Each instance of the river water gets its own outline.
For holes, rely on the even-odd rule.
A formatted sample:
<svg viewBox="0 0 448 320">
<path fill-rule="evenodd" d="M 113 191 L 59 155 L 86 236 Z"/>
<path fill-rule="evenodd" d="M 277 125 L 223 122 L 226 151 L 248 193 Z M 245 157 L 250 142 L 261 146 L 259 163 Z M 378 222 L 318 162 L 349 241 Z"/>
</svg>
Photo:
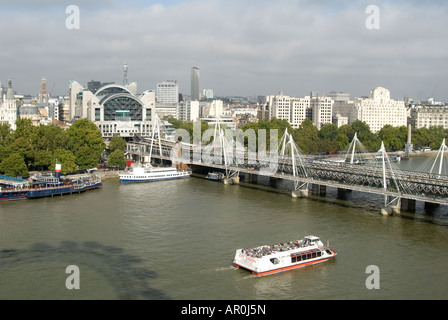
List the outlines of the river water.
<svg viewBox="0 0 448 320">
<path fill-rule="evenodd" d="M 448 209 L 442 206 L 430 209 L 418 203 L 416 212 L 382 217 L 379 212 L 382 198 L 350 191 L 342 199 L 335 190 L 327 189 L 327 197 L 292 198 L 289 193 L 270 189 L 262 190 L 251 185 L 226 185 L 193 177 L 182 180 L 140 184 L 120 184 L 118 179 L 105 180 L 103 188 L 78 195 L 42 199 L 4 202 L 0 203 L 0 299 L 121 299 L 232 300 L 357 299 L 446 299 L 448 295 Z M 318 236 L 338 252 L 337 258 L 315 266 L 259 278 L 232 266 L 235 249 L 289 241 L 313 234 Z M 65 270 L 69 266 L 77 266 L 79 273 L 79 289 L 68 289 L 65 282 L 75 274 Z M 365 272 L 370 265 L 378 268 L 377 289 L 368 289 L 366 282 L 371 274 Z M 403 166 L 415 167 L 421 160 L 417 158 L 403 161 Z"/>
</svg>

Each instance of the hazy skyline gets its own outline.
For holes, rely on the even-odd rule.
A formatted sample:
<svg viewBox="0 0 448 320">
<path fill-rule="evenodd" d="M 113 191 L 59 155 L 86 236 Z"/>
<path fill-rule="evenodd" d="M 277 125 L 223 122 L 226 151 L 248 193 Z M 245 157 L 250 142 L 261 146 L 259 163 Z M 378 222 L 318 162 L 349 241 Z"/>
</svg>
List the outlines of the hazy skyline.
<svg viewBox="0 0 448 320">
<path fill-rule="evenodd" d="M 156 83 L 168 80 L 178 80 L 179 92 L 188 96 L 190 92 L 190 69 L 195 66 L 201 69 L 200 89 L 212 88 L 216 96 L 251 96 L 275 94 L 282 89 L 286 95 L 297 96 L 308 95 L 310 91 L 328 92 L 333 91 L 349 92 L 352 97 L 368 95 L 371 89 L 380 86 L 390 89 L 392 98 L 401 99 L 406 95 L 415 99 L 425 99 L 434 95 L 435 100 L 448 102 L 448 36 L 448 3 L 444 1 L 302 1 L 282 0 L 277 1 L 253 0 L 240 1 L 228 0 L 131 1 L 109 0 L 90 2 L 86 0 L 75 1 L 43 0 L 5 0 L 0 5 L 1 48 L 0 53 L 0 81 L 5 86 L 10 78 L 16 92 L 26 94 L 38 94 L 41 78 L 46 78 L 53 95 L 67 95 L 69 80 L 75 80 L 86 86 L 89 80 L 121 84 L 123 62 L 128 64 L 128 82 L 137 82 L 139 92 L 156 88 Z M 66 29 L 66 6 L 76 4 L 80 11 L 80 29 Z M 370 4 L 379 7 L 380 29 L 369 30 L 364 23 L 370 14 L 365 11 Z"/>
</svg>

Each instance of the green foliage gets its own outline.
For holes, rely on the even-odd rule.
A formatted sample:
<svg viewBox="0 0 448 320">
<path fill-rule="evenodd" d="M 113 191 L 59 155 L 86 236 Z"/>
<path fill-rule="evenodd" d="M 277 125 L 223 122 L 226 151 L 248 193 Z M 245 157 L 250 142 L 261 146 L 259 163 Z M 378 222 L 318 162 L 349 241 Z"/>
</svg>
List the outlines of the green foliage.
<svg viewBox="0 0 448 320">
<path fill-rule="evenodd" d="M 24 159 L 21 155 L 16 153 L 12 153 L 5 159 L 0 163 L 0 171 L 9 176 L 16 177 L 24 177 L 28 176 L 28 169 L 25 163 Z"/>
<path fill-rule="evenodd" d="M 47 150 L 53 152 L 57 149 L 69 149 L 70 143 L 68 136 L 65 133 L 62 128 L 52 124 L 50 125 L 41 125 L 37 127 L 35 133 L 32 138 L 32 143 L 36 150 Z"/>
<path fill-rule="evenodd" d="M 9 123 L 3 122 L 1 123 L 0 124 L 0 146 L 2 146 L 4 147 L 8 145 L 9 144 L 12 137 L 12 131 L 10 126 Z"/>
<path fill-rule="evenodd" d="M 53 160 L 49 169 L 53 171 L 54 171 L 55 166 L 56 162 L 61 164 L 61 173 L 64 174 L 72 173 L 76 171 L 77 171 L 77 167 L 75 159 L 75 155 L 69 150 L 60 149 L 56 149 L 53 155 Z"/>
<path fill-rule="evenodd" d="M 31 141 L 30 137 L 20 136 L 18 136 L 9 146 L 9 152 L 10 154 L 14 153 L 18 154 L 23 157 L 26 164 L 31 163 L 34 161 L 35 155 L 35 151 L 31 142 Z"/>
<path fill-rule="evenodd" d="M 120 150 L 124 152 L 125 152 L 126 148 L 126 142 L 123 138 L 119 136 L 116 136 L 111 139 L 111 140 L 108 147 L 111 153 L 116 150 Z"/>
<path fill-rule="evenodd" d="M 302 123 L 297 130 L 294 131 L 293 136 L 294 140 L 299 148 L 303 153 L 315 153 L 319 151 L 319 138 L 317 129 L 309 119 L 305 119 Z"/>
<path fill-rule="evenodd" d="M 111 167 L 118 167 L 125 166 L 126 164 L 126 159 L 123 151 L 118 149 L 111 153 L 108 159 L 108 165 Z"/>
<path fill-rule="evenodd" d="M 174 129 L 181 129 L 186 130 L 190 138 L 189 144 L 190 143 L 194 143 L 193 139 L 194 135 L 194 129 L 195 123 L 191 122 L 183 122 L 174 118 L 170 118 L 166 119 L 172 124 Z M 201 137 L 202 137 L 205 131 L 210 128 L 207 122 L 203 121 L 202 120 L 200 124 L 201 132 Z M 182 136 L 178 135 L 180 136 L 175 138 L 177 141 L 177 139 Z"/>
<path fill-rule="evenodd" d="M 47 169 L 51 166 L 53 159 L 53 154 L 51 151 L 47 150 L 40 150 L 36 152 L 36 154 L 34 164 L 34 166 L 38 167 L 42 170 Z"/>
<path fill-rule="evenodd" d="M 90 168 L 95 167 L 98 165 L 99 158 L 96 154 L 91 152 L 91 149 L 87 146 L 82 146 L 76 151 L 75 156 L 75 162 L 79 169 L 86 169 Z"/>
<path fill-rule="evenodd" d="M 83 147 L 88 147 L 91 153 L 97 157 L 97 159 L 100 157 L 106 146 L 101 136 L 101 133 L 98 129 L 94 123 L 85 118 L 83 118 L 76 122 L 65 131 L 69 139 L 71 152 L 72 151 L 75 155 L 79 149 Z"/>
</svg>

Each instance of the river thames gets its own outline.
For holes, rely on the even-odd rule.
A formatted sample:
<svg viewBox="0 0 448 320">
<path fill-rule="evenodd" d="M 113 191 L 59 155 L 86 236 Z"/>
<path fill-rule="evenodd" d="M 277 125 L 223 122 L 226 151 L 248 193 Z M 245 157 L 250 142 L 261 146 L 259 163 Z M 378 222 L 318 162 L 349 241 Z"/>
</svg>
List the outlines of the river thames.
<svg viewBox="0 0 448 320">
<path fill-rule="evenodd" d="M 118 179 L 105 179 L 103 188 L 78 195 L 42 199 L 4 202 L 0 203 L 0 299 L 88 299 L 258 300 L 359 299 L 446 299 L 448 295 L 448 208 L 443 206 L 429 209 L 419 202 L 415 213 L 402 212 L 399 216 L 380 216 L 381 197 L 351 192 L 341 199 L 335 190 L 328 188 L 326 197 L 292 198 L 289 193 L 270 189 L 262 190 L 251 185 L 227 185 L 193 177 L 181 180 L 139 184 L 120 184 Z M 234 268 L 232 262 L 236 249 L 295 240 L 307 235 L 317 235 L 339 253 L 336 258 L 318 265 L 259 278 L 246 271 Z M 79 289 L 68 289 L 65 282 L 71 274 L 66 272 L 67 266 L 76 266 L 79 271 Z M 370 274 L 365 272 L 370 265 L 379 269 L 379 289 L 368 289 L 366 282 Z M 403 162 L 403 166 L 416 166 L 420 160 L 412 158 Z"/>
</svg>

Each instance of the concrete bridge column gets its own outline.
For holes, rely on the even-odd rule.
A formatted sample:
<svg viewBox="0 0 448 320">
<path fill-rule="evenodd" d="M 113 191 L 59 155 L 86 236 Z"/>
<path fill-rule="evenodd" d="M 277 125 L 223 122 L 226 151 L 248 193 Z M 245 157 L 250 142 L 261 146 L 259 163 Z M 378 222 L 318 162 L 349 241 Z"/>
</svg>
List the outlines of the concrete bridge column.
<svg viewBox="0 0 448 320">
<path fill-rule="evenodd" d="M 383 206 L 381 209 L 381 215 L 383 215 L 388 216 L 386 215 L 400 214 L 401 204 L 401 199 L 397 199 L 385 207 Z"/>
<path fill-rule="evenodd" d="M 292 193 L 292 197 L 294 198 L 301 197 L 299 198 L 304 198 L 308 197 L 309 193 L 309 191 L 307 185 L 303 186 L 305 187 L 300 188 L 297 190 L 293 190 Z"/>
</svg>

